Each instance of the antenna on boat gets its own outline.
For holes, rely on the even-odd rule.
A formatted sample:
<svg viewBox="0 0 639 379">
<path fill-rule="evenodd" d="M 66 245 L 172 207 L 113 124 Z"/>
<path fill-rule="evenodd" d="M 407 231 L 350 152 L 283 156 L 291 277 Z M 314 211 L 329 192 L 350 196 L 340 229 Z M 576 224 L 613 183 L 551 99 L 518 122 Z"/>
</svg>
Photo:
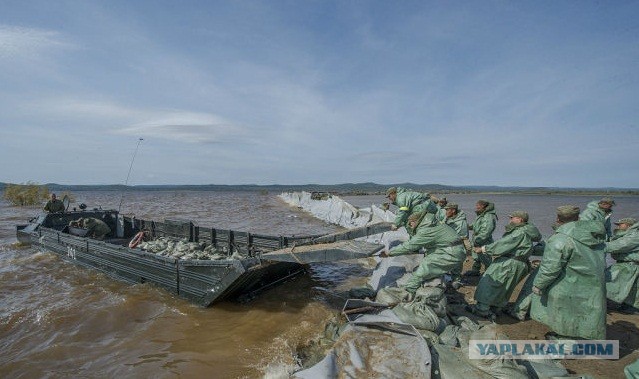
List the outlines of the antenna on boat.
<svg viewBox="0 0 639 379">
<path fill-rule="evenodd" d="M 129 178 L 132 170 L 132 168 L 138 149 L 143 138 L 139 138 L 138 142 L 135 149 L 133 156 L 126 179 L 124 186 L 125 186 L 122 191 L 118 209 L 118 213 L 120 213 L 121 205 L 122 205 L 124 192 L 128 183 Z"/>
</svg>

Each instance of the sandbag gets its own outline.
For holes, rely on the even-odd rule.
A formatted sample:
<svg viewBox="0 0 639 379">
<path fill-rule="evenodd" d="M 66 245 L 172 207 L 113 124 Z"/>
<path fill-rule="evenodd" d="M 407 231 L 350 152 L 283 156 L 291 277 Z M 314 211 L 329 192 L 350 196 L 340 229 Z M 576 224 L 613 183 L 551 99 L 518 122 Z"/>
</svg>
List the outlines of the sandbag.
<svg viewBox="0 0 639 379">
<path fill-rule="evenodd" d="M 349 298 L 358 299 L 374 299 L 376 296 L 376 291 L 369 287 L 354 287 L 356 288 L 351 288 L 348 292 L 348 294 Z"/>
<path fill-rule="evenodd" d="M 469 359 L 470 364 L 482 371 L 491 375 L 495 378 L 502 379 L 527 379 L 528 377 L 526 368 L 518 364 L 515 359 L 503 356 L 492 359 Z M 498 334 L 496 324 L 489 324 L 482 327 L 470 334 L 469 340 L 490 340 L 507 339 L 507 336 Z M 468 341 L 460 342 L 460 346 L 466 357 L 469 357 L 469 346 Z"/>
<path fill-rule="evenodd" d="M 460 341 L 468 341 L 471 333 L 478 330 L 480 326 L 468 317 L 460 316 L 452 320 L 455 325 L 447 325 L 439 336 L 439 342 L 448 346 L 455 347 L 459 347 L 461 343 Z"/>
<path fill-rule="evenodd" d="M 431 331 L 439 333 L 446 327 L 446 322 L 437 315 L 433 309 L 422 300 L 416 300 L 408 303 L 401 303 L 394 307 L 392 310 L 400 320 L 417 328 Z"/>
<path fill-rule="evenodd" d="M 447 298 L 445 296 L 445 289 L 441 287 L 429 287 L 427 286 L 419 288 L 416 292 L 415 299 L 423 302 L 432 308 L 439 317 L 445 317 L 446 315 Z"/>
<path fill-rule="evenodd" d="M 375 299 L 376 303 L 389 304 L 396 304 L 409 299 L 409 293 L 404 288 L 394 287 L 389 287 L 387 288 L 383 288 L 379 290 Z"/>
</svg>

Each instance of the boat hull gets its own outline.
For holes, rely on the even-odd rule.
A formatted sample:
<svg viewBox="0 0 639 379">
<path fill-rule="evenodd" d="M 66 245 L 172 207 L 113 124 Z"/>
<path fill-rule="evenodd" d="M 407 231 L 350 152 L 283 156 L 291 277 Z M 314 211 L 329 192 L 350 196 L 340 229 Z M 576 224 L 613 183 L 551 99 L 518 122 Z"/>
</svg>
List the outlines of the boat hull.
<svg viewBox="0 0 639 379">
<path fill-rule="evenodd" d="M 59 214 L 43 214 L 31 220 L 29 224 L 16 226 L 16 235 L 20 242 L 38 245 L 59 255 L 64 259 L 83 266 L 92 268 L 129 283 L 149 283 L 205 307 L 222 300 L 253 294 L 305 271 L 307 263 L 367 257 L 382 246 L 363 242 L 349 243 L 342 240 L 354 238 L 353 232 L 346 232 L 342 235 L 288 237 L 284 236 L 269 236 L 229 230 L 199 227 L 189 221 L 179 220 L 150 221 L 125 217 L 112 210 L 94 210 L 86 212 L 70 212 Z M 220 251 L 227 251 L 227 259 L 211 260 L 182 259 L 147 252 L 139 248 L 130 248 L 128 243 L 134 235 L 143 230 L 154 238 L 163 237 L 211 245 Z M 111 230 L 104 241 L 86 237 L 69 226 L 71 222 L 85 217 L 96 217 L 107 223 Z M 378 232 L 380 227 L 368 227 L 359 229 L 357 236 Z M 316 244 L 314 249 L 304 244 Z"/>
</svg>

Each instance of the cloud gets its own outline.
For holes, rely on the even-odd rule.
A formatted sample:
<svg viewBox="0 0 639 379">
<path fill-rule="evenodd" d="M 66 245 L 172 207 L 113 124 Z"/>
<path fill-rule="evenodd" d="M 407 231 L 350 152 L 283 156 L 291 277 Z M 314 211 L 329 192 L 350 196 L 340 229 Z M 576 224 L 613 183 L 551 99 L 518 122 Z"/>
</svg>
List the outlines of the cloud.
<svg viewBox="0 0 639 379">
<path fill-rule="evenodd" d="M 155 119 L 151 120 L 125 128 L 119 129 L 116 133 L 138 136 L 152 136 L 156 138 L 161 138 L 192 143 L 215 143 L 224 142 L 247 136 L 246 130 L 218 116 L 204 113 L 180 112 L 166 113 Z"/>
<path fill-rule="evenodd" d="M 74 44 L 70 42 L 67 38 L 60 33 L 55 31 L 36 28 L 30 28 L 6 25 L 0 25 L 0 60 L 25 59 L 35 58 L 41 55 L 42 53 L 56 49 L 66 49 L 73 48 Z"/>
<path fill-rule="evenodd" d="M 82 130 L 104 131 L 110 134 L 129 135 L 140 137 L 150 137 L 192 143 L 215 143 L 241 139 L 248 141 L 251 139 L 247 130 L 233 122 L 212 113 L 196 112 L 185 110 L 172 110 L 127 106 L 114 101 L 106 100 L 85 100 L 78 96 L 68 96 L 57 98 L 48 98 L 32 102 L 20 108 L 23 113 L 31 115 L 38 114 L 40 118 L 52 120 L 61 120 L 67 129 L 71 125 L 80 125 Z"/>
</svg>

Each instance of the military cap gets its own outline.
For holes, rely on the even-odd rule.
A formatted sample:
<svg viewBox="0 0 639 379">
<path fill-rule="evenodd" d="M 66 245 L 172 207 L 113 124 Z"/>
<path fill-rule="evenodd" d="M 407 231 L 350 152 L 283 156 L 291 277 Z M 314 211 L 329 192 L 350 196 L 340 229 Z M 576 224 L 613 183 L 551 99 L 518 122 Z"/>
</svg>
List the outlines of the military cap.
<svg viewBox="0 0 639 379">
<path fill-rule="evenodd" d="M 397 193 L 397 188 L 395 187 L 391 187 L 386 190 L 386 195 L 387 197 L 394 193 Z"/>
<path fill-rule="evenodd" d="M 613 205 L 616 205 L 615 201 L 612 198 L 608 197 L 604 197 L 598 202 L 601 203 L 605 203 Z"/>
<path fill-rule="evenodd" d="M 448 203 L 445 207 L 444 205 L 444 209 L 453 209 L 458 210 L 458 204 L 454 203 Z"/>
<path fill-rule="evenodd" d="M 613 223 L 617 225 L 622 224 L 634 225 L 637 221 L 636 219 L 632 218 L 623 218 Z"/>
<path fill-rule="evenodd" d="M 447 201 L 446 197 L 442 197 L 438 200 L 441 202 L 447 202 Z"/>
<path fill-rule="evenodd" d="M 478 199 L 477 204 L 479 204 L 485 207 L 489 205 L 489 202 L 485 200 L 479 200 Z"/>
<path fill-rule="evenodd" d="M 423 216 L 424 212 L 415 212 L 410 215 L 408 219 L 409 222 L 417 221 Z"/>
<path fill-rule="evenodd" d="M 565 205 L 557 208 L 557 215 L 562 216 L 567 218 L 574 217 L 579 215 L 579 207 L 571 205 Z"/>
<path fill-rule="evenodd" d="M 509 217 L 517 217 L 522 218 L 524 222 L 527 222 L 529 218 L 529 216 L 527 212 L 518 210 L 518 211 L 511 212 L 509 215 Z"/>
</svg>

